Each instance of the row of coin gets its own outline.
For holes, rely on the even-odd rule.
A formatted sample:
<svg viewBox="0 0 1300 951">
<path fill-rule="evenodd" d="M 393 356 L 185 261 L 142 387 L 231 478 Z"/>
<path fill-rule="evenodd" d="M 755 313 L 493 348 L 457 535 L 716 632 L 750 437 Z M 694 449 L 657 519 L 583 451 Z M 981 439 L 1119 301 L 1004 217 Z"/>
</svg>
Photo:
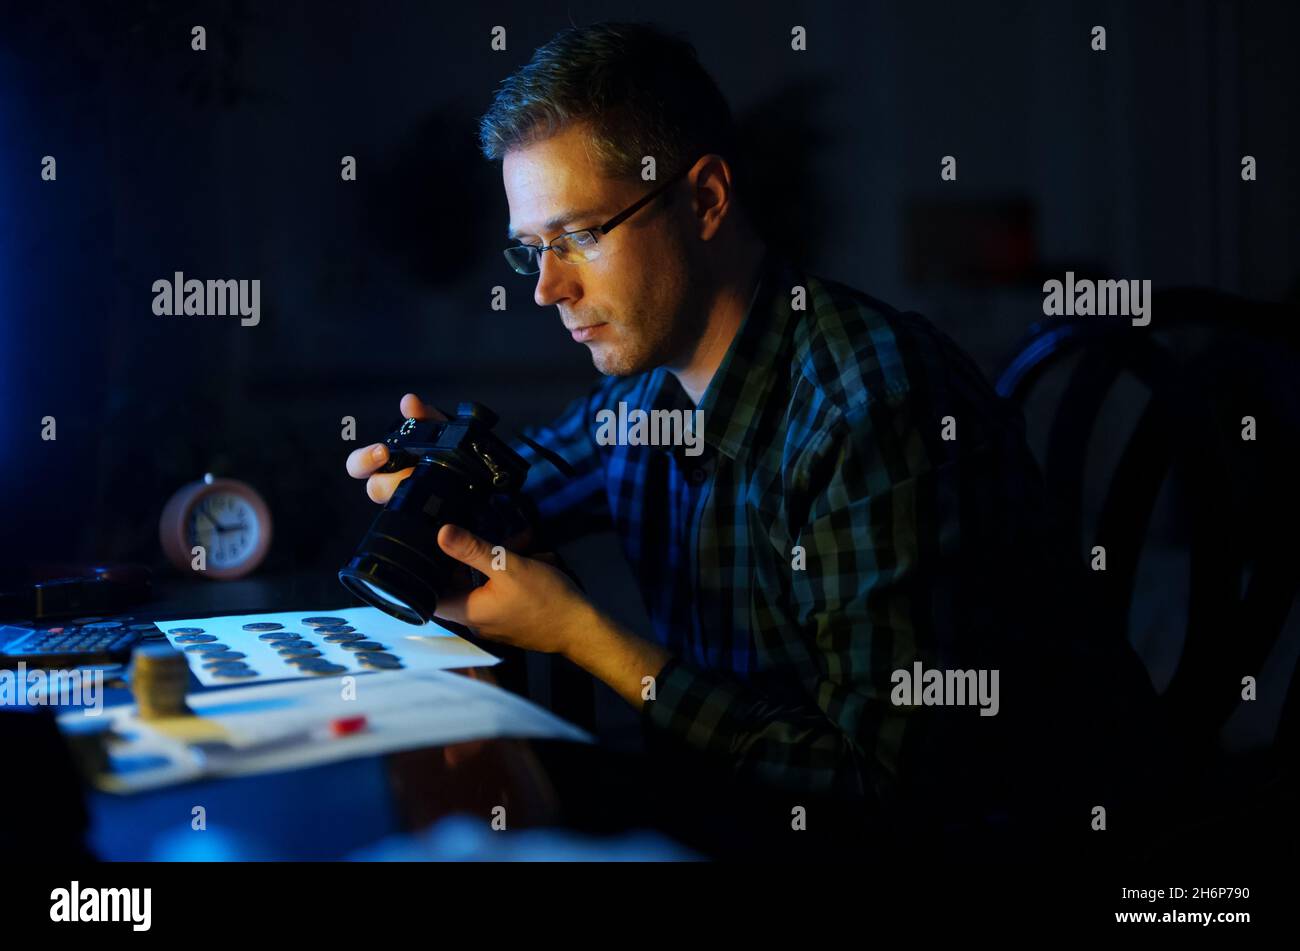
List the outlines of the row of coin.
<svg viewBox="0 0 1300 951">
<path fill-rule="evenodd" d="M 243 630 L 256 633 L 288 663 L 305 673 L 320 676 L 346 672 L 347 667 L 330 661 L 308 640 L 299 634 L 285 631 L 284 625 L 273 622 L 255 622 L 243 625 Z M 198 654 L 203 667 L 217 677 L 237 679 L 258 675 L 244 660 L 246 655 L 218 642 L 217 638 L 196 627 L 172 629 L 170 632 L 185 651 Z M 404 665 L 379 642 L 366 639 L 341 618 L 311 617 L 303 621 L 325 640 L 353 653 L 362 666 L 372 669 L 402 669 Z"/>
</svg>

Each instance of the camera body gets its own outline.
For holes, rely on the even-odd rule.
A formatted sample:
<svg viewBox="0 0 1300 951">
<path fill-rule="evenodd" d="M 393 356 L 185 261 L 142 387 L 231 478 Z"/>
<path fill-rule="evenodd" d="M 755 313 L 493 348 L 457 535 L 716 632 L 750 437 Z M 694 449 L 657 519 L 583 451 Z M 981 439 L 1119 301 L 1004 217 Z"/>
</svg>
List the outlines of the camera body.
<svg viewBox="0 0 1300 951">
<path fill-rule="evenodd" d="M 339 573 L 340 582 L 358 598 L 408 623 L 422 625 L 432 618 L 439 597 L 452 588 L 453 575 L 465 567 L 444 554 L 436 542 L 439 529 L 448 522 L 467 529 L 494 544 L 501 543 L 531 520 L 529 511 L 521 490 L 531 465 L 492 431 L 498 420 L 492 411 L 478 403 L 460 402 L 455 416 L 446 420 L 406 420 L 384 440 L 390 461 L 378 471 L 391 472 L 413 468 L 375 519 L 351 560 Z"/>
</svg>

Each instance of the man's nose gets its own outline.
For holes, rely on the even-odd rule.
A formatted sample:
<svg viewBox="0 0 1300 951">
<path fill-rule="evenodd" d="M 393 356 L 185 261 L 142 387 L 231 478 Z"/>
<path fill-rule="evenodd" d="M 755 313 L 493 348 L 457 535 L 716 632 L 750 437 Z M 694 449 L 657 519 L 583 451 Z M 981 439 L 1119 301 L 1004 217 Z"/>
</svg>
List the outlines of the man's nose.
<svg viewBox="0 0 1300 951">
<path fill-rule="evenodd" d="M 535 293 L 535 302 L 540 306 L 552 306 L 567 300 L 575 301 L 581 297 L 581 287 L 574 273 L 575 267 L 559 260 L 552 251 L 539 255 L 539 273 Z"/>
</svg>

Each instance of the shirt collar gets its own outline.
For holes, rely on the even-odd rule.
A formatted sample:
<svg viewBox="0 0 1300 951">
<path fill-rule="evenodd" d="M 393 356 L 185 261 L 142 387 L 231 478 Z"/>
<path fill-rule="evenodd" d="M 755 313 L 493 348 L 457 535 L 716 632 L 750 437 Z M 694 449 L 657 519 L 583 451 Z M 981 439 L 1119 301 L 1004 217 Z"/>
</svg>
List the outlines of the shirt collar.
<svg viewBox="0 0 1300 951">
<path fill-rule="evenodd" d="M 754 431 L 758 427 L 768 398 L 779 376 L 787 376 L 789 367 L 788 343 L 792 326 L 791 287 L 798 282 L 790 263 L 768 247 L 764 254 L 748 311 L 719 367 L 697 406 L 703 413 L 706 444 L 734 461 L 750 445 Z"/>
<path fill-rule="evenodd" d="M 649 410 L 702 410 L 705 446 L 734 460 L 749 443 L 779 372 L 785 372 L 789 364 L 787 345 L 793 321 L 789 290 L 800 281 L 791 263 L 769 247 L 764 254 L 746 316 L 698 406 L 694 405 L 674 375 L 663 367 L 654 370 L 647 389 Z M 661 447 L 662 451 L 681 456 L 681 448 Z"/>
</svg>

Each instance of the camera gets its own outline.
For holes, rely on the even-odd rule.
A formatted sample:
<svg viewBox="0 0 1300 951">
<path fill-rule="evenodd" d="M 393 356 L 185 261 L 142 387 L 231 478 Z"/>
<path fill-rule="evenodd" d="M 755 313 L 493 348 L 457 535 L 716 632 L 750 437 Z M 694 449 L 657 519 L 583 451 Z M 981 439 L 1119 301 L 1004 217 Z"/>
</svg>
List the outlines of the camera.
<svg viewBox="0 0 1300 951">
<path fill-rule="evenodd" d="M 460 402 L 455 416 L 445 420 L 407 419 L 383 441 L 390 459 L 378 472 L 392 472 L 413 467 L 411 475 L 403 480 L 367 532 L 349 563 L 338 572 L 341 583 L 357 598 L 413 625 L 422 625 L 432 618 L 440 596 L 453 589 L 454 576 L 465 571 L 464 565 L 444 554 L 436 542 L 440 527 L 447 522 L 468 529 L 493 544 L 501 543 L 529 523 L 533 512 L 521 490 L 531 465 L 492 431 L 498 420 L 492 410 L 473 402 Z"/>
</svg>

